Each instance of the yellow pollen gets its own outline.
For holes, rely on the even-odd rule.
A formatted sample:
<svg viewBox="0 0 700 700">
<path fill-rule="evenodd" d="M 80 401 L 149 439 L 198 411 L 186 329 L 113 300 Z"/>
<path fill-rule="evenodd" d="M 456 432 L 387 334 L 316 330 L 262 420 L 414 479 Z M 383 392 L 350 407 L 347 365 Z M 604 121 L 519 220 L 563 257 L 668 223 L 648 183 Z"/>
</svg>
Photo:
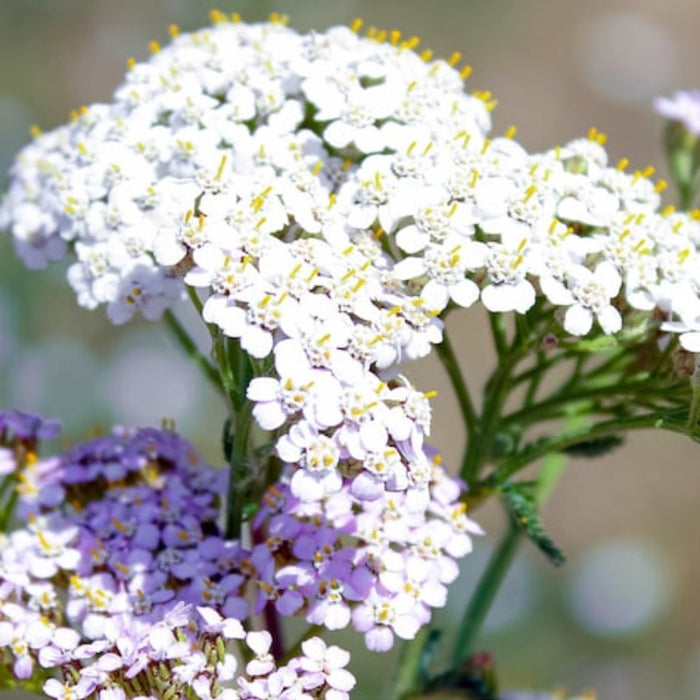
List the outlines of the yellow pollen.
<svg viewBox="0 0 700 700">
<path fill-rule="evenodd" d="M 41 128 L 37 125 L 31 125 L 29 129 L 30 136 L 33 138 L 36 138 L 42 134 L 42 132 Z"/>
<path fill-rule="evenodd" d="M 510 139 L 514 138 L 517 132 L 517 127 L 514 125 L 510 125 L 512 126 L 509 126 L 504 135 L 505 138 Z"/>
<path fill-rule="evenodd" d="M 672 231 L 675 233 L 677 233 L 681 230 L 683 221 L 679 221 L 672 227 Z"/>
<path fill-rule="evenodd" d="M 448 64 L 452 67 L 455 67 L 460 61 L 462 57 L 461 53 L 459 51 L 455 51 L 448 60 Z"/>
<path fill-rule="evenodd" d="M 603 133 L 598 131 L 596 127 L 590 127 L 588 134 L 588 139 L 602 146 L 607 142 L 607 136 Z"/>
<path fill-rule="evenodd" d="M 114 565 L 122 574 L 126 575 L 128 574 L 130 570 L 128 566 L 120 562 L 116 562 Z"/>
<path fill-rule="evenodd" d="M 51 545 L 46 538 L 44 534 L 41 530 L 37 530 L 37 538 L 39 541 L 41 547 L 46 551 L 51 550 Z"/>
<path fill-rule="evenodd" d="M 235 23 L 239 23 L 241 21 L 241 17 L 239 13 L 235 12 L 234 12 L 230 14 L 231 20 L 231 21 Z"/>
<path fill-rule="evenodd" d="M 316 341 L 319 346 L 323 345 L 324 344 L 330 339 L 331 335 L 329 332 L 321 337 Z"/>
<path fill-rule="evenodd" d="M 412 36 L 411 38 L 401 43 L 401 47 L 411 50 L 415 49 L 420 43 L 420 38 L 416 36 Z"/>
<path fill-rule="evenodd" d="M 616 168 L 617 170 L 622 171 L 629 165 L 629 161 L 627 158 L 623 157 L 618 162 Z"/>
<path fill-rule="evenodd" d="M 642 176 L 649 178 L 655 173 L 655 169 L 654 166 L 649 165 L 642 171 L 641 172 Z"/>
<path fill-rule="evenodd" d="M 460 73 L 460 77 L 463 81 L 468 79 L 472 73 L 473 69 L 471 65 L 466 65 L 461 69 Z"/>
<path fill-rule="evenodd" d="M 388 36 L 388 31 L 383 29 L 378 31 L 376 37 L 376 41 L 380 43 L 384 43 L 386 40 Z"/>
<path fill-rule="evenodd" d="M 484 154 L 486 153 L 491 144 L 491 142 L 489 139 L 485 139 L 480 153 Z"/>
<path fill-rule="evenodd" d="M 262 217 L 257 223 L 255 227 L 256 229 L 257 230 L 258 230 L 264 225 L 266 221 L 266 217 Z"/>
<path fill-rule="evenodd" d="M 128 71 L 129 70 L 131 70 L 136 66 L 137 62 L 135 58 L 133 57 L 129 57 L 126 62 Z"/>
<path fill-rule="evenodd" d="M 401 36 L 401 32 L 395 29 L 390 32 L 389 37 L 389 42 L 390 44 L 395 46 L 399 43 Z"/>
<path fill-rule="evenodd" d="M 438 391 L 436 390 L 430 390 L 425 392 L 424 391 L 423 395 L 425 398 L 430 399 L 434 398 L 438 396 Z"/>
<path fill-rule="evenodd" d="M 355 32 L 355 33 L 359 32 L 362 27 L 364 23 L 363 19 L 359 17 L 358 17 L 353 20 L 353 21 L 350 26 L 351 31 Z"/>
<path fill-rule="evenodd" d="M 202 231 L 204 227 L 206 218 L 206 215 L 200 212 L 198 215 L 198 227 L 199 231 Z"/>
<path fill-rule="evenodd" d="M 432 141 L 430 141 L 427 145 L 423 152 L 423 156 L 426 156 L 434 146 L 434 142 Z"/>
<path fill-rule="evenodd" d="M 687 260 L 690 255 L 690 250 L 691 249 L 687 248 L 679 252 L 678 256 L 679 264 L 683 264 Z"/>
<path fill-rule="evenodd" d="M 668 204 L 661 212 L 661 216 L 663 217 L 667 217 L 674 213 L 675 211 L 675 206 L 672 204 Z"/>
<path fill-rule="evenodd" d="M 433 56 L 433 51 L 429 49 L 425 49 L 420 55 L 420 58 L 425 62 L 427 62 L 431 60 Z"/>
<path fill-rule="evenodd" d="M 216 9 L 212 9 L 209 14 L 210 20 L 214 23 L 219 23 L 225 21 L 226 17 L 220 10 Z"/>
<path fill-rule="evenodd" d="M 128 526 L 116 518 L 112 518 L 111 521 L 116 530 L 123 534 L 128 533 Z"/>
<path fill-rule="evenodd" d="M 217 171 L 215 178 L 217 180 L 221 180 L 227 160 L 227 156 L 225 153 L 221 158 Z"/>
<path fill-rule="evenodd" d="M 537 189 L 535 185 L 531 185 L 526 189 L 525 194 L 525 196 L 523 200 L 524 202 L 528 202 L 537 191 Z"/>
<path fill-rule="evenodd" d="M 174 38 L 178 36 L 180 32 L 180 28 L 175 24 L 171 24 L 168 29 L 168 32 L 171 37 Z"/>
<path fill-rule="evenodd" d="M 153 40 L 149 43 L 148 47 L 151 52 L 155 54 L 156 53 L 160 52 L 161 48 L 160 44 L 157 41 Z"/>
<path fill-rule="evenodd" d="M 561 157 L 561 148 L 558 144 L 556 147 L 555 145 L 555 156 L 558 161 Z"/>
<path fill-rule="evenodd" d="M 664 179 L 660 179 L 656 184 L 654 188 L 656 192 L 657 192 L 659 193 L 668 188 L 668 184 Z"/>
</svg>

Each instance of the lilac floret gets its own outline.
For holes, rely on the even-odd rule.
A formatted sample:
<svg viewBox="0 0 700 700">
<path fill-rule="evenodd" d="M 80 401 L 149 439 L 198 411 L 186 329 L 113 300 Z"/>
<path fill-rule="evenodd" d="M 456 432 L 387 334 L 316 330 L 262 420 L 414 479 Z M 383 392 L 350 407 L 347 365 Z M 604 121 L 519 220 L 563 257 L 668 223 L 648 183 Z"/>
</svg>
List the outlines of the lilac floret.
<svg viewBox="0 0 700 700">
<path fill-rule="evenodd" d="M 690 90 L 686 91 L 677 91 L 672 98 L 660 97 L 656 98 L 654 102 L 654 107 L 657 112 L 663 116 L 669 119 L 680 122 L 684 125 L 687 130 L 696 135 L 700 135 L 700 90 Z"/>
</svg>

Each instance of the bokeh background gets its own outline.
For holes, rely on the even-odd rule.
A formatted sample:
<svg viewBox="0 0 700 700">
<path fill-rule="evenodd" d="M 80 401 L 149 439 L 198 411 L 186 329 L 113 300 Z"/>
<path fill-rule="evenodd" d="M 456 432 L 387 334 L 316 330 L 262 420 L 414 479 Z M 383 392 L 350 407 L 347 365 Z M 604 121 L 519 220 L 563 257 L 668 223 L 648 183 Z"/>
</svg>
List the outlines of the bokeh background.
<svg viewBox="0 0 700 700">
<path fill-rule="evenodd" d="M 592 462 L 572 462 L 545 511 L 547 527 L 570 561 L 556 571 L 526 544 L 490 617 L 483 647 L 493 652 L 503 688 L 597 690 L 601 699 L 700 698 L 700 551 L 699 544 L 700 448 L 676 436 L 637 435 L 615 454 Z M 273 11 L 288 13 L 299 30 L 321 29 L 362 16 L 366 23 L 417 35 L 440 56 L 459 50 L 474 69 L 468 89 L 490 89 L 499 102 L 493 118 L 496 134 L 516 124 L 520 141 L 530 150 L 544 149 L 585 134 L 592 125 L 607 134 L 612 162 L 624 156 L 640 169 L 652 163 L 663 176 L 662 121 L 651 109 L 653 96 L 700 85 L 700 4 L 695 0 L 564 1 L 560 0 L 252 0 L 233 3 L 221 0 L 216 6 L 255 22 Z M 113 423 L 153 424 L 168 416 L 213 460 L 217 460 L 222 408 L 161 329 L 142 321 L 114 330 L 101 313 L 78 309 L 60 267 L 43 273 L 25 271 L 15 259 L 7 236 L 0 236 L 0 404 L 62 417 L 67 438 L 82 438 Z M 169 23 L 191 30 L 208 21 L 209 0 L 0 0 L 0 188 L 14 152 L 27 141 L 29 124 L 50 128 L 66 120 L 70 110 L 84 103 L 107 100 L 123 74 L 126 57 L 146 58 L 150 39 L 166 40 Z M 441 368 L 429 361 L 414 368 L 416 385 L 441 391 L 435 403 L 434 440 L 454 462 L 461 452 L 455 406 Z M 468 311 L 451 323 L 469 379 L 478 387 L 492 364 L 492 354 L 478 311 Z M 464 575 L 454 587 L 443 621 L 456 618 L 504 523 L 498 508 L 487 507 L 474 514 L 490 533 L 464 562 Z M 362 679 L 357 699 L 386 699 L 387 658 L 363 655 L 358 646 L 354 667 Z"/>
</svg>

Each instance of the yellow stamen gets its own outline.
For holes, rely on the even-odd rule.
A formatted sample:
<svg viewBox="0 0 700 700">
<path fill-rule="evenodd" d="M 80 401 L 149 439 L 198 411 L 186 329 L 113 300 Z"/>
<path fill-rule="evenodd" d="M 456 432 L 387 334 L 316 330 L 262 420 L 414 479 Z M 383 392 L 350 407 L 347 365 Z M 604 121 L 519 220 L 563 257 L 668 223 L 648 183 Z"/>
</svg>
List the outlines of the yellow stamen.
<svg viewBox="0 0 700 700">
<path fill-rule="evenodd" d="M 160 52 L 161 48 L 160 44 L 157 41 L 153 40 L 149 43 L 148 47 L 151 52 L 155 54 L 159 52 Z"/>
<path fill-rule="evenodd" d="M 355 18 L 350 26 L 351 31 L 358 33 L 362 27 L 364 23 L 363 19 L 359 17 L 358 17 L 356 18 Z"/>
</svg>

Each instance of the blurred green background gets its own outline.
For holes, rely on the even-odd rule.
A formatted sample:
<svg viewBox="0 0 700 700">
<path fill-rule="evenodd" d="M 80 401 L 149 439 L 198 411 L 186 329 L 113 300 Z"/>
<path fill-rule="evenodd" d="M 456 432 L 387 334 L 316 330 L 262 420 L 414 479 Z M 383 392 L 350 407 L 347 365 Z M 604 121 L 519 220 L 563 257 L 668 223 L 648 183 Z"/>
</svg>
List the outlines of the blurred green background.
<svg viewBox="0 0 700 700">
<path fill-rule="evenodd" d="M 650 110 L 653 96 L 700 85 L 700 4 L 696 0 L 572 1 L 556 0 L 290 0 L 211 3 L 207 0 L 0 0 L 0 188 L 14 152 L 27 140 L 30 123 L 48 129 L 66 120 L 70 110 L 84 103 L 107 100 L 122 77 L 127 57 L 145 58 L 150 39 L 165 41 L 171 22 L 188 31 L 206 23 L 211 8 L 240 12 L 246 21 L 260 20 L 272 11 L 288 13 L 297 29 L 321 29 L 362 16 L 370 24 L 422 37 L 422 45 L 446 57 L 458 49 L 474 68 L 468 89 L 490 89 L 498 100 L 493 129 L 499 134 L 514 123 L 518 139 L 530 150 L 544 149 L 585 134 L 592 125 L 609 135 L 608 146 L 613 163 L 625 155 L 637 169 L 652 163 L 664 174 L 660 119 Z M 665 434 L 636 436 L 614 455 L 594 462 L 573 462 L 544 513 L 551 535 L 570 557 L 567 566 L 557 571 L 525 545 L 490 619 L 483 647 L 494 653 L 502 687 L 596 689 L 601 699 L 674 698 L 692 700 L 700 697 L 700 613 L 696 586 L 700 578 L 699 525 L 700 465 L 697 446 Z M 7 236 L 0 237 L 0 403 L 62 417 L 66 436 L 78 439 L 112 423 L 153 424 L 168 416 L 213 460 L 217 460 L 222 408 L 160 328 L 141 321 L 113 329 L 102 313 L 78 309 L 60 267 L 41 273 L 25 271 L 15 259 Z M 441 370 L 429 360 L 413 369 L 417 386 L 441 391 L 435 405 L 434 442 L 454 462 L 460 453 L 455 405 Z M 479 385 L 493 361 L 479 311 L 461 313 L 452 324 L 470 380 Z M 457 617 L 503 523 L 498 508 L 488 506 L 474 515 L 491 533 L 464 562 L 464 575 L 452 588 L 449 607 L 439 614 L 444 621 Z M 354 670 L 361 679 L 357 699 L 386 698 L 387 657 L 365 654 L 356 643 Z M 334 636 L 345 643 L 353 634 Z"/>
</svg>

